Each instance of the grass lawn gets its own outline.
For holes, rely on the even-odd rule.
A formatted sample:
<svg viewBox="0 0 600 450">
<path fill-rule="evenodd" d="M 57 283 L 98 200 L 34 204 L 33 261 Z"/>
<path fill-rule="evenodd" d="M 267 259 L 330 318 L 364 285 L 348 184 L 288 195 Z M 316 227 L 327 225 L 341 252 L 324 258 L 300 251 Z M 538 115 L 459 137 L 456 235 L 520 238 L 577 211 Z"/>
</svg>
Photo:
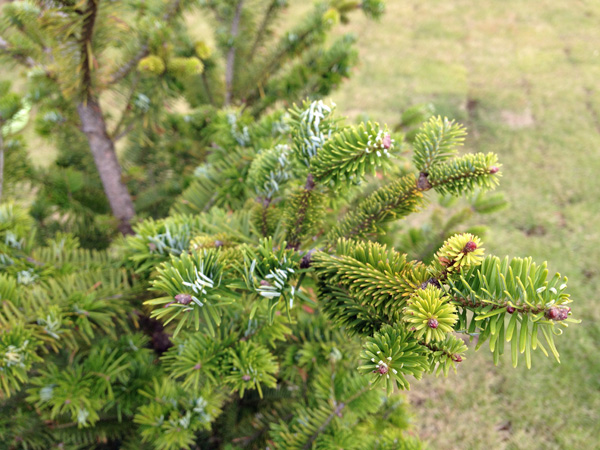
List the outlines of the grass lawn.
<svg viewBox="0 0 600 450">
<path fill-rule="evenodd" d="M 438 113 L 460 120 L 468 126 L 467 151 L 497 152 L 504 167 L 501 188 L 512 203 L 512 208 L 484 219 L 492 229 L 485 248 L 498 255 L 532 256 L 539 261 L 548 260 L 551 272 L 558 271 L 568 276 L 575 314 L 584 321 L 557 339 L 561 365 L 537 353 L 530 371 L 524 367 L 512 368 L 509 356 L 496 368 L 486 347 L 471 355 L 455 376 L 414 382 L 408 397 L 413 406 L 415 429 L 435 449 L 600 449 L 600 267 L 600 1 L 547 0 L 533 1 L 389 0 L 387 14 L 378 25 L 362 19 L 345 28 L 359 34 L 361 64 L 352 77 L 334 96 L 340 111 L 356 116 L 365 114 L 374 119 L 394 125 L 401 111 L 418 102 L 433 102 Z"/>
</svg>

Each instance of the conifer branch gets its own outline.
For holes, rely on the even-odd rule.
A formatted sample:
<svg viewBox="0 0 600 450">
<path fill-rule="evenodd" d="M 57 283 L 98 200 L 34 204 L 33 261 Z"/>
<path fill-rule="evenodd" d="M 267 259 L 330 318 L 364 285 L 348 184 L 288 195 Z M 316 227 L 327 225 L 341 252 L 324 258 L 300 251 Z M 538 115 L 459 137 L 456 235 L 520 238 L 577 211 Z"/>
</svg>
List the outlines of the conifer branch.
<svg viewBox="0 0 600 450">
<path fill-rule="evenodd" d="M 454 296 L 451 300 L 461 307 L 473 310 L 474 309 L 488 308 L 491 311 L 507 308 L 511 308 L 512 313 L 529 314 L 535 315 L 545 311 L 545 307 L 540 305 L 536 306 L 528 305 L 526 304 L 511 306 L 508 299 L 501 304 L 492 304 L 483 300 L 470 297 Z"/>
<path fill-rule="evenodd" d="M 369 390 L 369 386 L 367 385 L 347 399 L 343 402 L 337 403 L 334 398 L 334 403 L 335 407 L 331 413 L 327 417 L 315 432 L 315 433 L 310 436 L 306 443 L 303 447 L 303 450 L 307 450 L 311 449 L 314 442 L 319 436 L 328 426 L 332 420 L 336 417 L 340 417 L 343 411 L 347 406 L 351 402 L 356 399 Z"/>
<path fill-rule="evenodd" d="M 261 67 L 261 72 L 245 85 L 248 86 L 242 90 L 242 97 L 246 99 L 246 104 L 252 104 L 257 98 L 261 97 L 260 90 L 266 79 L 278 69 L 282 65 L 289 50 L 286 46 L 282 46 L 282 48 L 277 52 L 266 62 Z M 313 31 L 310 27 L 296 37 L 296 42 L 299 44 L 304 44 Z"/>
<path fill-rule="evenodd" d="M 376 191 L 359 204 L 355 210 L 348 213 L 341 223 L 328 234 L 328 241 L 332 244 L 338 237 L 353 237 L 362 236 L 378 231 L 378 224 L 385 221 L 399 218 L 415 211 L 422 202 L 422 192 L 427 189 L 418 187 L 414 175 L 408 175 Z"/>
<path fill-rule="evenodd" d="M 259 26 L 253 43 L 250 51 L 249 56 L 248 62 L 251 63 L 255 56 L 259 45 L 261 44 L 266 33 L 268 25 L 274 13 L 281 3 L 281 0 L 272 0 L 268 7 Z"/>
<path fill-rule="evenodd" d="M 138 63 L 150 53 L 150 47 L 148 42 L 142 44 L 138 52 L 112 74 L 107 84 L 110 85 L 117 83 L 126 77 L 137 67 Z M 163 22 L 170 23 L 180 10 L 181 6 L 182 0 L 172 0 L 170 5 L 165 13 L 164 13 L 162 18 Z"/>
<path fill-rule="evenodd" d="M 122 138 L 124 136 L 130 131 L 129 127 L 122 132 L 121 133 L 121 129 L 125 122 L 131 110 L 131 104 L 139 81 L 139 77 L 135 77 L 134 81 L 133 81 L 122 112 L 121 112 L 119 120 L 115 126 L 114 130 L 109 134 L 115 142 Z"/>
<path fill-rule="evenodd" d="M 0 36 L 0 55 L 4 55 L 9 57 L 13 59 L 18 63 L 27 67 L 33 68 L 39 65 L 34 59 L 29 56 L 20 53 L 16 50 L 10 47 L 8 43 Z"/>
<path fill-rule="evenodd" d="M 312 174 L 309 173 L 303 190 L 300 194 L 297 205 L 297 209 L 295 212 L 295 222 L 289 226 L 287 238 L 288 243 L 287 248 L 298 249 L 300 245 L 300 239 L 303 234 L 303 223 L 305 222 L 307 210 L 310 202 L 310 197 L 315 186 L 314 180 Z"/>
<path fill-rule="evenodd" d="M 449 351 L 442 346 L 437 345 L 435 342 L 430 342 L 428 343 L 424 341 L 419 341 L 419 345 L 426 347 L 430 351 L 434 353 L 440 352 L 450 359 L 455 362 L 462 362 L 463 359 L 461 355 L 457 353 L 453 353 Z"/>
<path fill-rule="evenodd" d="M 108 80 L 108 85 L 111 85 L 117 83 L 126 77 L 136 68 L 138 64 L 144 57 L 148 56 L 150 50 L 149 45 L 146 43 L 141 46 L 141 47 L 137 54 L 133 56 L 130 60 L 114 72 L 109 81 Z"/>
<path fill-rule="evenodd" d="M 415 211 L 423 203 L 423 193 L 432 189 L 442 193 L 457 195 L 470 191 L 478 187 L 491 190 L 498 182 L 498 169 L 496 155 L 486 154 L 466 155 L 460 158 L 433 166 L 431 174 L 421 172 L 418 179 L 411 175 L 403 177 L 399 180 L 380 188 L 360 203 L 354 211 L 348 213 L 341 223 L 329 233 L 329 243 L 340 237 L 355 237 L 377 232 L 380 224 L 403 217 Z"/>
</svg>

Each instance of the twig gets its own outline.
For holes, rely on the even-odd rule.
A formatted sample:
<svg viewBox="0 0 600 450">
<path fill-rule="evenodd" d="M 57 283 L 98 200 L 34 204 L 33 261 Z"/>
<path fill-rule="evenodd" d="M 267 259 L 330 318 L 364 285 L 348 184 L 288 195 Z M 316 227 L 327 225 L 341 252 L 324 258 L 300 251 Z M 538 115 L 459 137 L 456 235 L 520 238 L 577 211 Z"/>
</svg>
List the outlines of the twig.
<svg viewBox="0 0 600 450">
<path fill-rule="evenodd" d="M 307 179 L 298 210 L 295 223 L 289 228 L 289 241 L 286 248 L 298 249 L 300 245 L 300 237 L 302 233 L 301 229 L 306 217 L 306 215 L 309 199 L 315 186 L 313 175 L 309 173 Z"/>
<path fill-rule="evenodd" d="M 130 107 L 137 85 L 138 85 L 139 77 L 136 77 L 133 82 L 122 113 L 120 118 L 114 130 L 110 135 L 115 141 L 121 138 L 125 134 L 127 133 L 127 130 L 120 134 L 120 128 L 124 125 L 126 118 L 128 114 L 131 109 Z"/>
<path fill-rule="evenodd" d="M 3 54 L 12 58 L 19 63 L 28 67 L 32 68 L 38 66 L 38 63 L 30 57 L 22 54 L 10 48 L 8 43 L 0 36 L 0 55 Z"/>
<path fill-rule="evenodd" d="M 110 85 L 114 84 L 120 81 L 124 78 L 136 67 L 140 60 L 147 56 L 149 53 L 149 47 L 146 42 L 141 48 L 137 54 L 133 57 L 125 64 L 118 69 L 112 76 L 108 83 Z"/>
<path fill-rule="evenodd" d="M 249 62 L 252 62 L 259 44 L 261 43 L 265 34 L 268 23 L 271 16 L 279 4 L 279 0 L 272 0 L 267 10 L 259 27 L 254 41 L 249 54 Z"/>
<path fill-rule="evenodd" d="M 108 86 L 114 84 L 120 81 L 124 78 L 128 76 L 137 65 L 139 61 L 148 55 L 150 50 L 148 43 L 144 43 L 141 47 L 137 54 L 132 57 L 128 62 L 115 71 L 108 82 Z M 181 0 L 174 0 L 171 5 L 171 7 L 167 10 L 163 16 L 163 21 L 168 23 L 176 15 L 180 8 L 181 4 Z"/>
<path fill-rule="evenodd" d="M 206 76 L 206 70 L 204 70 L 203 72 L 202 70 L 201 78 L 210 104 L 214 106 L 215 105 L 214 100 L 211 93 L 209 83 L 208 85 L 208 80 Z"/>
<path fill-rule="evenodd" d="M 314 441 L 316 440 L 320 433 L 322 433 L 332 420 L 333 420 L 334 416 L 340 416 L 344 408 L 351 402 L 368 390 L 368 386 L 365 386 L 364 388 L 357 392 L 352 396 L 344 402 L 339 403 L 336 407 L 334 411 L 330 414 L 319 428 L 309 439 L 303 447 L 303 450 L 307 450 L 311 448 Z"/>
<path fill-rule="evenodd" d="M 239 30 L 239 26 L 241 15 L 243 0 L 239 0 L 237 4 L 234 16 L 232 21 L 230 34 L 231 44 L 227 54 L 225 76 L 226 87 L 225 100 L 225 107 L 231 103 L 232 97 L 234 73 L 235 59 L 235 53 L 236 47 L 235 43 Z"/>
</svg>

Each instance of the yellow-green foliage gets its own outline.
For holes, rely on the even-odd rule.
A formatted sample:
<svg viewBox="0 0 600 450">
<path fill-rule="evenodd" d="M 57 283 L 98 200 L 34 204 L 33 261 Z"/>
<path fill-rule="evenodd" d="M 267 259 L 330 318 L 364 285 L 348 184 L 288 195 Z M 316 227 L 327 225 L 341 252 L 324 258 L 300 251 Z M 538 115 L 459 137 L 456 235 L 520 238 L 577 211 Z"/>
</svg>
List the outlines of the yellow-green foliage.
<svg viewBox="0 0 600 450">
<path fill-rule="evenodd" d="M 340 21 L 340 15 L 339 11 L 335 8 L 330 8 L 324 13 L 323 18 L 324 22 L 325 22 L 330 25 L 333 26 L 337 25 Z"/>
<path fill-rule="evenodd" d="M 213 53 L 211 48 L 210 47 L 206 42 L 202 41 L 198 41 L 195 45 L 194 49 L 196 54 L 201 60 L 205 60 L 211 57 L 212 53 Z"/>
<path fill-rule="evenodd" d="M 482 244 L 479 238 L 469 233 L 456 235 L 445 241 L 443 246 L 437 253 L 437 260 L 448 272 L 455 271 L 459 271 L 482 263 L 484 256 L 484 248 L 481 247 Z"/>
<path fill-rule="evenodd" d="M 457 322 L 456 308 L 453 304 L 449 303 L 450 297 L 439 288 L 430 285 L 423 289 L 417 290 L 408 302 L 408 306 L 405 310 L 405 320 L 409 325 L 410 329 L 414 332 L 417 339 L 423 339 L 427 344 L 431 341 L 440 341 L 445 339 L 447 333 L 453 331 L 454 324 Z"/>
<path fill-rule="evenodd" d="M 169 73 L 175 76 L 184 78 L 189 77 L 196 75 L 201 74 L 204 68 L 203 63 L 196 57 L 176 57 L 169 59 L 167 65 L 167 69 Z"/>
<path fill-rule="evenodd" d="M 153 73 L 151 74 L 159 75 L 163 74 L 166 68 L 165 64 L 162 58 L 156 55 L 150 55 L 141 59 L 138 64 L 138 69 L 143 72 Z"/>
</svg>

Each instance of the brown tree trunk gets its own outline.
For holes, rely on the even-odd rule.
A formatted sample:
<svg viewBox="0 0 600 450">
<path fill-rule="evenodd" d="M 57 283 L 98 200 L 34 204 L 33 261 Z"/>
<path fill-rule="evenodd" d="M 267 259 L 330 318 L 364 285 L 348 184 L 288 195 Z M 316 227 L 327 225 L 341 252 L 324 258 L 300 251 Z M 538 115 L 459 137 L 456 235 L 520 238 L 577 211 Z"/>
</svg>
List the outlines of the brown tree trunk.
<svg viewBox="0 0 600 450">
<path fill-rule="evenodd" d="M 104 191 L 109 201 L 113 215 L 119 220 L 119 229 L 124 234 L 133 234 L 131 223 L 135 213 L 132 200 L 126 186 L 121 179 L 122 174 L 116 153 L 114 143 L 107 133 L 106 124 L 100 106 L 95 98 L 89 97 L 86 101 L 79 104 L 77 108 L 81 123 L 81 128 L 87 137 L 93 157 L 103 185 Z"/>
<path fill-rule="evenodd" d="M 230 34 L 232 42 L 227 54 L 226 62 L 225 75 L 226 88 L 225 97 L 225 104 L 226 106 L 230 104 L 232 100 L 234 76 L 235 72 L 235 67 L 236 39 L 238 35 L 242 9 L 243 0 L 238 0 L 234 16 L 232 22 Z"/>
</svg>

